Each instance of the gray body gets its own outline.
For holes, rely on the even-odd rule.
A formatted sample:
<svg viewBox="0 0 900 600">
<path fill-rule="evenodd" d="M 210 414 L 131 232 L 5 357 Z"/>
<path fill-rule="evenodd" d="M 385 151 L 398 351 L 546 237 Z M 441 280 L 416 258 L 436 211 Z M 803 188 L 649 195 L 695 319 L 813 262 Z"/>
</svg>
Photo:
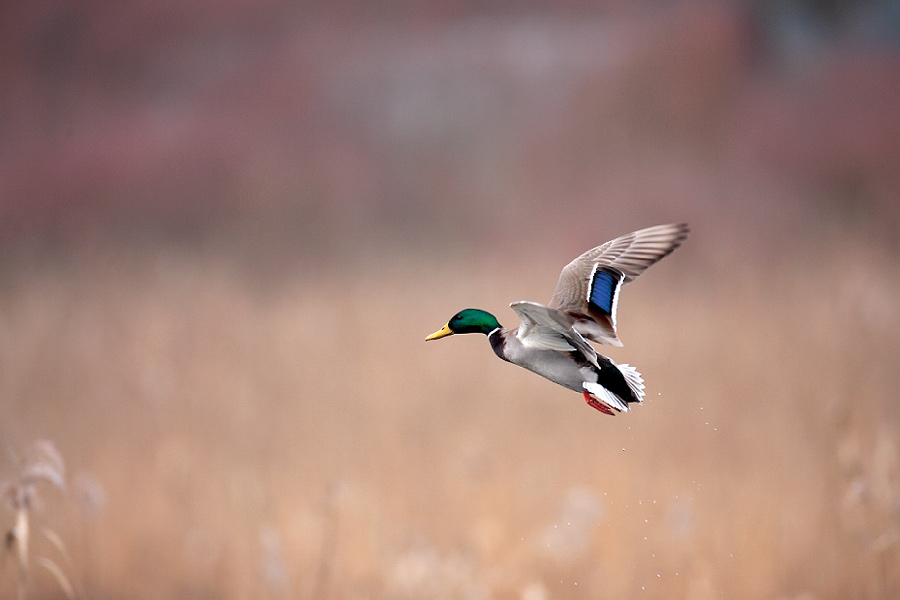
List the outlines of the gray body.
<svg viewBox="0 0 900 600">
<path fill-rule="evenodd" d="M 516 337 L 515 330 L 498 329 L 490 334 L 489 339 L 494 352 L 502 359 L 528 370 L 564 387 L 577 392 L 584 392 L 583 382 L 597 383 L 599 375 L 599 369 L 574 352 L 528 348 Z"/>
</svg>

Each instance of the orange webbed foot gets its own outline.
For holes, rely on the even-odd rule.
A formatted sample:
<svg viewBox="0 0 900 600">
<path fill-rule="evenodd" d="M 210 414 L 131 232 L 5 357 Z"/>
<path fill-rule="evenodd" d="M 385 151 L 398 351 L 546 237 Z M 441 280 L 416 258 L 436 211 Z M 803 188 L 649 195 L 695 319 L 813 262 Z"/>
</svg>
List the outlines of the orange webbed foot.
<svg viewBox="0 0 900 600">
<path fill-rule="evenodd" d="M 586 390 L 583 394 L 585 400 L 588 405 L 597 410 L 603 413 L 611 416 L 615 416 L 615 413 L 609 407 L 602 403 L 592 396 Z"/>
</svg>

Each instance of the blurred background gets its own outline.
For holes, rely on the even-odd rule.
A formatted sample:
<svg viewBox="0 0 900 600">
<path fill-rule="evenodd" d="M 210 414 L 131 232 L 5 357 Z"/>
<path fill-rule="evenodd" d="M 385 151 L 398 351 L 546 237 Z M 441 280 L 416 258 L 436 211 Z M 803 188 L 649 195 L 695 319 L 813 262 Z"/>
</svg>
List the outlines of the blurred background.
<svg viewBox="0 0 900 600">
<path fill-rule="evenodd" d="M 46 474 L 32 481 L 27 575 L 18 572 L 8 536 L 0 580 L 3 597 L 360 599 L 753 598 L 804 600 L 897 598 L 900 585 L 900 6 L 895 0 L 726 2 L 331 2 L 157 0 L 133 2 L 37 0 L 0 4 L 0 434 L 4 532 L 19 532 L 12 489 L 24 482 L 34 440 L 51 441 L 65 467 L 65 487 Z M 425 345 L 423 339 L 464 306 L 485 308 L 513 327 L 512 300 L 548 301 L 562 266 L 584 250 L 637 228 L 686 220 L 693 230 L 685 245 L 625 290 L 618 309 L 622 347 L 603 350 L 644 373 L 646 404 L 613 419 L 592 410 L 575 394 L 496 359 L 484 339 L 471 335 Z"/>
</svg>

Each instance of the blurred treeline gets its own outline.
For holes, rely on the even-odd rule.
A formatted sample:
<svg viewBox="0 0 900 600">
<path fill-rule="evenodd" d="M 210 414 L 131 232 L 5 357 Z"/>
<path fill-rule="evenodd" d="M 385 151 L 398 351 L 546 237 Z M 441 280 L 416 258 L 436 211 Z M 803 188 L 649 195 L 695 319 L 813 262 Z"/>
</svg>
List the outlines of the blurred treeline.
<svg viewBox="0 0 900 600">
<path fill-rule="evenodd" d="M 759 240 L 758 231 L 816 229 L 810 222 L 829 217 L 892 244 L 900 221 L 900 11 L 895 2 L 617 3 L 338 2 L 325 4 L 270 1 L 210 5 L 205 2 L 9 2 L 0 11 L 0 249 L 6 258 L 110 241 L 141 245 L 172 241 L 250 259 L 256 271 L 300 258 L 318 261 L 392 250 L 446 252 L 448 247 L 492 248 L 497 240 L 572 238 L 570 251 L 595 241 L 599 224 L 610 234 L 647 223 L 674 219 L 748 230 L 747 241 Z"/>
</svg>

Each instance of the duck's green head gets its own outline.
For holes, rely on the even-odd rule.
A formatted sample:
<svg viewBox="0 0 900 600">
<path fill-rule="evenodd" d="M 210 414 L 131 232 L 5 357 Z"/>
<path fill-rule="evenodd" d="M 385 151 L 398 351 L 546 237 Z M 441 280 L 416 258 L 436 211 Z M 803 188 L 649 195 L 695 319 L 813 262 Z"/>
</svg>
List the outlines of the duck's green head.
<svg viewBox="0 0 900 600">
<path fill-rule="evenodd" d="M 493 315 L 485 311 L 477 309 L 465 309 L 453 316 L 444 327 L 432 334 L 426 337 L 426 341 L 437 339 L 454 334 L 479 333 L 488 334 L 495 329 L 500 327 L 499 323 Z"/>
</svg>

